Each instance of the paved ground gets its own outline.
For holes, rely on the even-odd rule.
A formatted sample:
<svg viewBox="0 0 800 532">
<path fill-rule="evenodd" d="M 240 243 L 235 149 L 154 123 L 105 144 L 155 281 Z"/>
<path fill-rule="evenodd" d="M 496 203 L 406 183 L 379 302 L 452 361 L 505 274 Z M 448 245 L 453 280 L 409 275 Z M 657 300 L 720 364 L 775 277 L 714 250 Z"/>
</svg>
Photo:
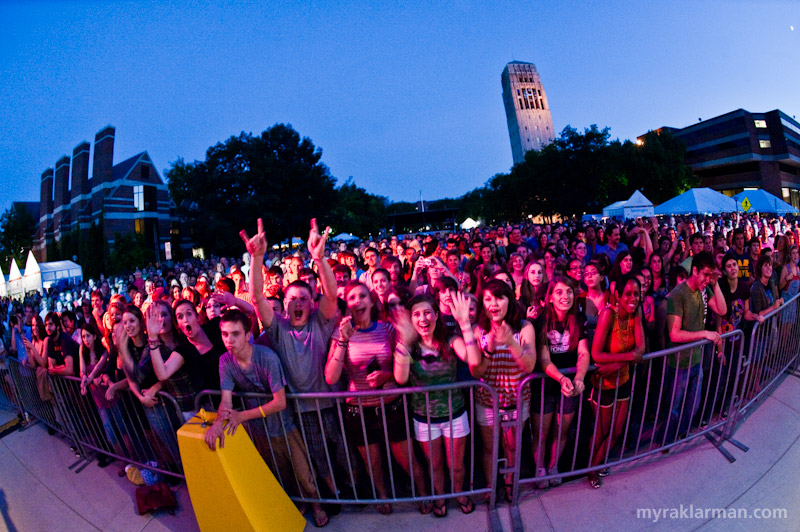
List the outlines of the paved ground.
<svg viewBox="0 0 800 532">
<path fill-rule="evenodd" d="M 547 491 L 524 493 L 519 507 L 521 522 L 526 531 L 621 530 L 800 531 L 800 485 L 795 478 L 800 464 L 800 379 L 787 376 L 776 390 L 746 420 L 734 436 L 751 449 L 745 454 L 728 443 L 727 447 L 738 460 L 731 465 L 707 440 L 699 441 L 666 455 L 645 459 L 612 471 L 601 490 L 592 490 L 583 479 Z M 78 473 L 69 468 L 77 461 L 64 440 L 49 436 L 41 423 L 24 430 L 11 433 L 0 440 L 0 530 L 33 531 L 192 531 L 198 529 L 186 488 L 178 488 L 179 512 L 175 515 L 137 516 L 134 510 L 134 486 L 117 475 L 118 463 L 101 470 L 94 462 Z M 452 502 L 446 519 L 418 515 L 414 505 L 395 505 L 395 514 L 381 517 L 373 508 L 351 509 L 332 519 L 326 530 L 348 532 L 378 530 L 385 532 L 427 530 L 463 532 L 488 528 L 485 508 L 465 517 Z M 752 515 L 756 509 L 787 509 L 788 519 L 730 519 L 685 517 L 690 508 L 738 509 Z M 679 512 L 682 504 L 685 516 L 675 519 L 637 517 L 637 508 L 674 509 Z M 505 531 L 513 530 L 509 507 L 500 504 L 498 515 Z M 0 410 L 0 427 L 14 416 Z"/>
</svg>

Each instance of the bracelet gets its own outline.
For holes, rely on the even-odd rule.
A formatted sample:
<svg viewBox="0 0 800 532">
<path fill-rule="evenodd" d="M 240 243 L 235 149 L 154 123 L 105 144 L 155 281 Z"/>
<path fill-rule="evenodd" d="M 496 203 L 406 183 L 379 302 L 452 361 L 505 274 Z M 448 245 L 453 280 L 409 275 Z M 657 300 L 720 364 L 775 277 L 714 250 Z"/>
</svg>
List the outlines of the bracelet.
<svg viewBox="0 0 800 532">
<path fill-rule="evenodd" d="M 153 349 L 157 349 L 160 347 L 161 343 L 160 341 L 152 341 L 154 342 L 148 341 L 149 348 L 152 350 Z"/>
<path fill-rule="evenodd" d="M 476 341 L 474 337 L 471 340 L 467 341 L 465 341 L 465 346 L 475 345 L 476 343 Z"/>
<path fill-rule="evenodd" d="M 263 410 L 262 405 L 259 405 L 258 408 L 261 414 L 262 418 L 265 418 L 266 416 L 265 412 Z"/>
<path fill-rule="evenodd" d="M 560 383 L 558 384 L 561 384 L 563 380 L 563 379 L 568 378 L 567 376 L 563 375 L 562 375 L 558 382 Z"/>
<path fill-rule="evenodd" d="M 349 341 L 345 341 L 339 340 L 338 339 L 337 344 L 340 347 L 347 348 L 349 343 Z"/>
</svg>

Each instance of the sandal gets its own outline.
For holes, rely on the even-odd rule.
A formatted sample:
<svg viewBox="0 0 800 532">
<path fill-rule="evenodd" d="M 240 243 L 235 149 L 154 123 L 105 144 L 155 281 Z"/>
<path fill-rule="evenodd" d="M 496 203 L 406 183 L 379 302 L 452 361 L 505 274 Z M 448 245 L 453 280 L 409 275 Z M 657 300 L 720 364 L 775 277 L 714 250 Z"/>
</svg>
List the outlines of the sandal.
<svg viewBox="0 0 800 532">
<path fill-rule="evenodd" d="M 377 509 L 380 514 L 384 515 L 388 515 L 392 514 L 393 510 L 391 503 L 380 503 L 378 504 L 377 505 Z"/>
<path fill-rule="evenodd" d="M 588 477 L 590 484 L 593 489 L 599 489 L 603 484 L 603 480 L 600 476 L 593 472 L 588 475 Z"/>
<path fill-rule="evenodd" d="M 425 515 L 427 515 L 431 513 L 434 509 L 434 504 L 433 502 L 429 500 L 425 500 L 425 501 L 420 502 L 419 509 L 420 514 Z"/>
<path fill-rule="evenodd" d="M 323 527 L 327 525 L 329 521 L 329 519 L 325 511 L 321 508 L 317 509 L 319 510 L 314 510 L 313 513 L 314 521 L 314 525 L 319 528 Z"/>
<path fill-rule="evenodd" d="M 446 517 L 447 511 L 446 500 L 440 500 L 442 505 L 434 504 L 433 513 L 435 517 L 439 518 Z"/>
<path fill-rule="evenodd" d="M 462 502 L 457 499 L 457 503 L 459 504 L 461 511 L 465 514 L 469 514 L 473 512 L 475 508 L 474 502 L 469 497 L 465 497 L 467 502 Z"/>
</svg>

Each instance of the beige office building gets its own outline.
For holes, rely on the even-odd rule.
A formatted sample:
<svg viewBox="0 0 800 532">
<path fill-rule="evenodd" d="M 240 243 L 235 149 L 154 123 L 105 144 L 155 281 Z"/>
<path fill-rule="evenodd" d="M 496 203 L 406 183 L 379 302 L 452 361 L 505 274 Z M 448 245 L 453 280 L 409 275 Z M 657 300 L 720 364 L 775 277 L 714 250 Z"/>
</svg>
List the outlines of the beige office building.
<svg viewBox="0 0 800 532">
<path fill-rule="evenodd" d="M 539 150 L 554 140 L 555 136 L 551 112 L 541 80 L 534 64 L 520 61 L 512 61 L 506 65 L 501 76 L 501 80 L 503 91 L 503 100 L 505 108 L 514 164 L 524 161 L 525 152 L 532 150 Z"/>
</svg>

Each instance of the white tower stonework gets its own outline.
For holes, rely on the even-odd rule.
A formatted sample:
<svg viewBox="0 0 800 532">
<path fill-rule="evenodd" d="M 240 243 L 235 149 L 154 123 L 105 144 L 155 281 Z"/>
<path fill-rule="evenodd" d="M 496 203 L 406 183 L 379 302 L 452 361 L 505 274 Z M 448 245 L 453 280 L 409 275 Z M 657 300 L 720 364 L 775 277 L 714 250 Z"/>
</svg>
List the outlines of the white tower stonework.
<svg viewBox="0 0 800 532">
<path fill-rule="evenodd" d="M 555 136 L 550 108 L 547 99 L 541 80 L 534 64 L 525 62 L 513 61 L 506 65 L 502 73 L 501 78 L 503 100 L 506 113 L 514 165 L 523 161 L 525 152 L 532 150 L 539 150 L 554 140 Z"/>
</svg>

